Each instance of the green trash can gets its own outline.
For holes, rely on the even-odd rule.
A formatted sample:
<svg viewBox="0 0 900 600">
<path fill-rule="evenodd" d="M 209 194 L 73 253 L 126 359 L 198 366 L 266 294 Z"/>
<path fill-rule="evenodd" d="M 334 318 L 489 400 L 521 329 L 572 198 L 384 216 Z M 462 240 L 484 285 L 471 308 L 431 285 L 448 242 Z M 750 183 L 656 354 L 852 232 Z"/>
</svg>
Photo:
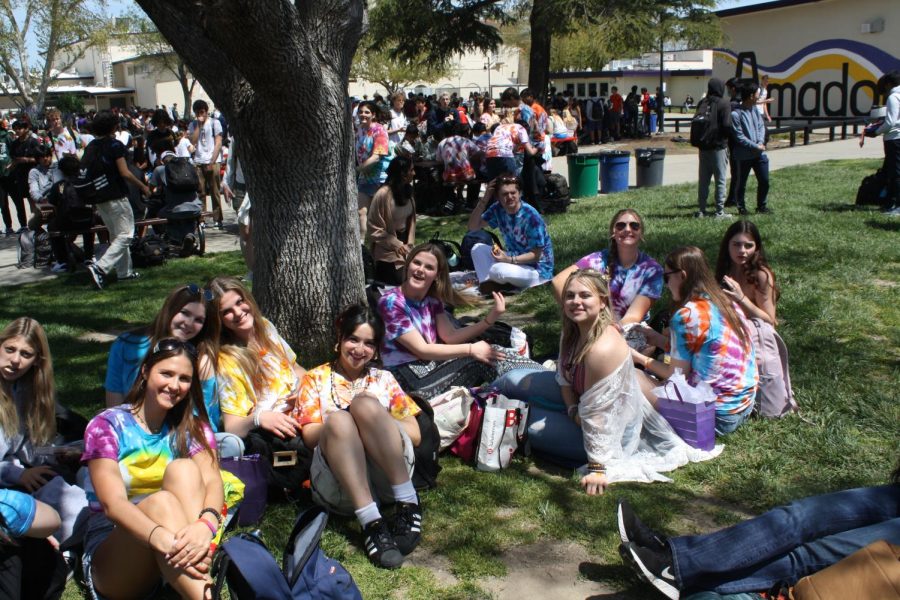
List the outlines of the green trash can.
<svg viewBox="0 0 900 600">
<path fill-rule="evenodd" d="M 599 170 L 599 154 L 571 154 L 567 156 L 568 170 L 568 180 L 571 196 L 575 198 L 594 197 L 598 195 Z"/>
</svg>

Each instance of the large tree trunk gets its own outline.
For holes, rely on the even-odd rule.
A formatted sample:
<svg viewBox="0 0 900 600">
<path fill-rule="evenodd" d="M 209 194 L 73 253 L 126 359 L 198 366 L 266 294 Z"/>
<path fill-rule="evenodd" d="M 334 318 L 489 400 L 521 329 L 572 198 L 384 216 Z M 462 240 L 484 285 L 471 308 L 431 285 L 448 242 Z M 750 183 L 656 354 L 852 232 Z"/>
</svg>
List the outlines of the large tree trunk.
<svg viewBox="0 0 900 600">
<path fill-rule="evenodd" d="M 531 44 L 529 60 L 528 87 L 533 91 L 535 98 L 542 100 L 547 97 L 550 63 L 551 41 L 552 36 L 551 25 L 554 15 L 554 10 L 558 9 L 552 0 L 534 0 L 530 16 Z"/>
<path fill-rule="evenodd" d="M 283 0 L 137 0 L 226 116 L 244 155 L 243 166 L 253 203 L 254 293 L 264 313 L 294 347 L 304 365 L 312 366 L 327 355 L 333 343 L 333 318 L 343 305 L 363 298 L 363 278 L 356 206 L 350 118 L 346 95 L 350 63 L 363 29 L 365 5 L 364 0 L 320 0 L 294 3 Z"/>
</svg>

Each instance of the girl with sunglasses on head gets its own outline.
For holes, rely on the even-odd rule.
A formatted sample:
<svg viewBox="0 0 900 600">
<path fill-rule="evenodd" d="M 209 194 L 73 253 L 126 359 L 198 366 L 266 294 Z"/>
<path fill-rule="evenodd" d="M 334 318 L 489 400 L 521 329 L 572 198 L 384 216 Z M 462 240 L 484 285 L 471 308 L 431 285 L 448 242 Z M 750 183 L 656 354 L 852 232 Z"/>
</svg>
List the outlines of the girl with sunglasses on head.
<svg viewBox="0 0 900 600">
<path fill-rule="evenodd" d="M 422 440 L 416 416 L 421 410 L 402 389 L 390 372 L 377 368 L 379 349 L 384 336 L 384 326 L 376 312 L 364 305 L 353 305 L 346 308 L 336 319 L 337 338 L 336 359 L 309 371 L 303 379 L 300 398 L 296 411 L 306 446 L 315 449 L 311 470 L 312 498 L 331 511 L 341 514 L 355 514 L 363 530 L 368 557 L 376 566 L 395 568 L 419 544 L 422 516 L 411 478 L 414 467 L 414 449 Z M 386 502 L 394 504 L 391 516 L 383 520 L 380 510 Z"/>
<path fill-rule="evenodd" d="M 241 446 L 240 441 L 222 431 L 221 417 L 216 387 L 216 368 L 220 322 L 214 309 L 212 291 L 192 283 L 176 288 L 170 292 L 154 319 L 148 326 L 123 333 L 114 341 L 109 354 L 105 384 L 107 408 L 122 404 L 125 395 L 139 375 L 140 366 L 151 346 L 160 340 L 169 337 L 190 342 L 199 350 L 199 377 L 210 425 L 217 436 L 219 450 L 222 456 L 241 456 Z"/>
<path fill-rule="evenodd" d="M 733 432 L 745 421 L 753 409 L 758 381 L 756 357 L 750 329 L 743 312 L 719 286 L 707 264 L 705 253 L 697 247 L 688 246 L 678 248 L 669 254 L 665 261 L 664 279 L 673 299 L 673 314 L 669 325 L 670 339 L 645 326 L 643 330 L 652 345 L 671 349 L 666 361 L 660 361 L 633 351 L 632 356 L 636 365 L 641 365 L 646 373 L 660 379 L 669 378 L 676 368 L 682 370 L 692 386 L 702 380 L 707 382 L 717 395 L 716 414 L 716 433 L 722 435 Z M 645 388 L 652 383 L 648 378 L 644 382 Z"/>
<path fill-rule="evenodd" d="M 581 484 L 588 495 L 602 494 L 609 484 L 624 481 L 669 481 L 663 474 L 689 462 L 713 459 L 722 449 L 705 452 L 690 447 L 681 439 L 645 396 L 632 361 L 632 352 L 617 326 L 610 310 L 608 281 L 603 274 L 592 269 L 579 269 L 570 274 L 563 286 L 562 303 L 563 320 L 557 372 L 516 370 L 494 383 L 506 396 L 530 400 L 531 405 L 529 420 L 529 442 L 535 451 L 573 465 L 583 465 Z"/>
<path fill-rule="evenodd" d="M 209 569 L 217 535 L 223 520 L 224 491 L 216 457 L 214 436 L 208 422 L 198 375 L 197 351 L 190 342 L 168 337 L 156 343 L 140 367 L 140 375 L 122 405 L 107 409 L 92 419 L 85 432 L 85 447 L 82 460 L 87 466 L 89 474 L 85 484 L 92 512 L 85 533 L 83 566 L 86 585 L 94 598 L 139 598 L 157 594 L 161 580 L 173 587 L 182 598 L 210 598 Z"/>
<path fill-rule="evenodd" d="M 732 224 L 727 230 L 721 241 L 716 266 L 716 280 L 720 282 L 723 291 L 740 306 L 748 318 L 758 318 L 772 326 L 777 326 L 776 311 L 776 303 L 780 294 L 773 271 L 767 261 L 759 231 L 755 224 L 747 220 L 739 220 Z"/>
<path fill-rule="evenodd" d="M 268 320 L 263 317 L 252 295 L 237 278 L 230 277 L 218 277 L 209 282 L 209 288 L 214 292 L 216 312 L 221 321 L 221 344 L 218 359 L 217 377 L 218 395 L 225 430 L 245 440 L 252 430 L 262 430 L 264 436 L 273 436 L 281 440 L 291 440 L 299 436 L 300 426 L 292 414 L 305 370 L 296 363 L 296 354 Z"/>
<path fill-rule="evenodd" d="M 456 306 L 468 305 L 468 301 L 454 290 L 450 282 L 447 258 L 436 244 L 426 243 L 413 248 L 408 255 L 405 265 L 405 278 L 402 284 L 384 294 L 378 301 L 378 310 L 385 324 L 386 333 L 382 351 L 384 363 L 407 392 L 418 392 L 428 399 L 456 386 L 472 387 L 492 381 L 500 374 L 519 367 L 541 367 L 536 363 L 479 339 L 505 312 L 505 298 L 497 292 L 493 293 L 494 306 L 483 320 L 458 329 L 445 310 L 445 305 Z"/>
<path fill-rule="evenodd" d="M 20 317 L 7 325 L 0 333 L 0 458 L 0 487 L 21 489 L 53 507 L 60 514 L 61 523 L 54 536 L 60 542 L 64 542 L 72 535 L 77 518 L 87 504 L 83 489 L 67 483 L 52 465 L 52 458 L 38 452 L 38 447 L 52 445 L 56 436 L 56 406 L 52 360 L 45 331 L 38 322 L 28 317 Z"/>
<path fill-rule="evenodd" d="M 552 283 L 555 297 L 561 304 L 563 287 L 569 276 L 576 270 L 590 268 L 605 274 L 609 278 L 610 300 L 613 317 L 622 325 L 642 322 L 646 319 L 651 306 L 662 294 L 663 284 L 661 267 L 654 259 L 640 250 L 640 244 L 645 230 L 643 220 L 634 209 L 624 209 L 617 212 L 609 223 L 609 248 L 589 254 L 555 276 Z"/>
</svg>

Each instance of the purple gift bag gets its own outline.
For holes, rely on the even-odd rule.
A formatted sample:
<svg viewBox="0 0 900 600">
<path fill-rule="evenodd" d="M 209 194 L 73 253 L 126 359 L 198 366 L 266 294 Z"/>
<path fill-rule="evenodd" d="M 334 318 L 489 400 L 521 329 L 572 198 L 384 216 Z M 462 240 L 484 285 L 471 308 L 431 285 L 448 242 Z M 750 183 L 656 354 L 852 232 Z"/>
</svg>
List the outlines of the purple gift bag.
<svg viewBox="0 0 900 600">
<path fill-rule="evenodd" d="M 230 472 L 245 484 L 244 497 L 239 507 L 236 517 L 238 526 L 245 526 L 257 524 L 261 520 L 267 504 L 267 465 L 260 459 L 260 455 L 256 454 L 239 457 L 220 458 L 220 468 Z"/>
<path fill-rule="evenodd" d="M 689 445 L 695 448 L 706 451 L 712 450 L 715 445 L 715 421 L 716 403 L 714 395 L 707 385 L 706 390 L 691 387 L 682 376 L 675 375 L 656 391 L 657 399 L 656 409 L 669 423 L 678 435 Z M 698 393 L 713 394 L 710 400 L 698 402 L 686 402 L 682 393 L 683 386 L 687 386 L 690 390 L 684 390 L 694 398 Z"/>
</svg>

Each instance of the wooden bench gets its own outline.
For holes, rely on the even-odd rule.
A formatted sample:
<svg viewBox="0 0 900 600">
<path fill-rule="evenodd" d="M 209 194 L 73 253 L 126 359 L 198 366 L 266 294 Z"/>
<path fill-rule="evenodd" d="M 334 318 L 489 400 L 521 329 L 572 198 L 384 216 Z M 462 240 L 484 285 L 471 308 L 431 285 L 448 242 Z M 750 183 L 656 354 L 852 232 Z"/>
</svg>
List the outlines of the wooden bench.
<svg viewBox="0 0 900 600">
<path fill-rule="evenodd" d="M 89 235 L 94 236 L 108 232 L 107 226 L 100 224 L 82 230 L 48 231 L 49 237 L 76 237 L 80 235 Z M 156 217 L 155 218 L 135 219 L 135 237 L 142 237 L 147 227 L 151 226 L 168 224 L 168 218 Z M 55 211 L 55 207 L 48 203 L 37 203 L 36 207 L 40 211 L 43 223 L 48 223 Z M 205 226 L 198 226 L 196 234 L 197 240 L 197 253 L 202 256 L 205 252 Z M 200 212 L 196 218 L 199 224 L 204 219 L 214 219 L 214 213 L 210 211 Z"/>
</svg>

